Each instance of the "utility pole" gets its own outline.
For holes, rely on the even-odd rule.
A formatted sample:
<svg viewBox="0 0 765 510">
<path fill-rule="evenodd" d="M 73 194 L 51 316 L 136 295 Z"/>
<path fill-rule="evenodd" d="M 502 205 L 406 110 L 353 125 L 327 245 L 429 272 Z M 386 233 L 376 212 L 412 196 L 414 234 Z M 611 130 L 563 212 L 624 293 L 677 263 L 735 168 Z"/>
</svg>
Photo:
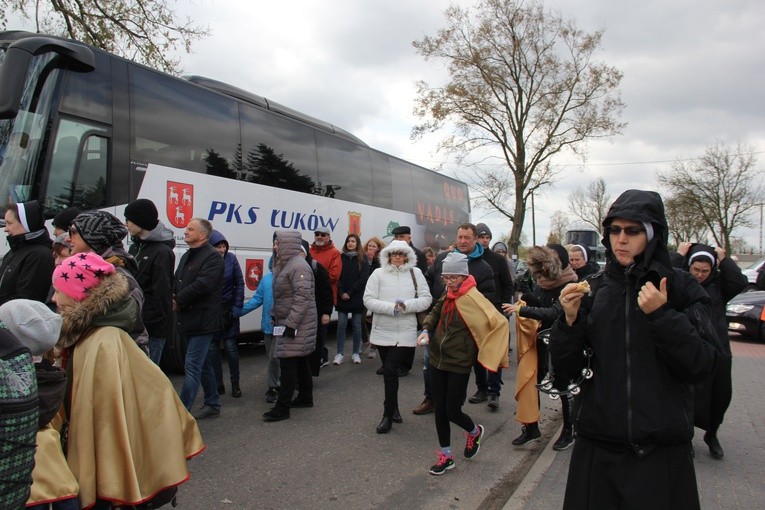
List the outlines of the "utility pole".
<svg viewBox="0 0 765 510">
<path fill-rule="evenodd" d="M 535 216 L 534 196 L 534 192 L 532 189 L 531 194 L 531 202 L 532 224 L 532 246 L 536 246 L 536 239 Z"/>
</svg>

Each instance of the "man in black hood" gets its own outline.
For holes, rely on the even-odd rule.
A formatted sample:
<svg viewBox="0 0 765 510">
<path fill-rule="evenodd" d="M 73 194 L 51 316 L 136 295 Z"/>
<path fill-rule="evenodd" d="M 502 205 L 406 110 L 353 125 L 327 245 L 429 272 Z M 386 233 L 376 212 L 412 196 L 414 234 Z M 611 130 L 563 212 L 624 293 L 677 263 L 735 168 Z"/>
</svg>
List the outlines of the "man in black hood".
<svg viewBox="0 0 765 510">
<path fill-rule="evenodd" d="M 594 295 L 586 297 L 576 284 L 566 285 L 559 298 L 565 313 L 553 324 L 550 347 L 552 362 L 558 374 L 582 373 L 584 347 L 592 349 L 591 367 L 593 376 L 582 384 L 576 425 L 577 437 L 571 459 L 563 509 L 610 508 L 699 509 L 699 501 L 692 455 L 693 419 L 691 385 L 704 379 L 714 367 L 717 355 L 716 336 L 709 323 L 709 298 L 695 279 L 687 273 L 672 267 L 667 246 L 668 231 L 661 197 L 656 192 L 628 190 L 615 201 L 603 223 L 607 262 L 605 273 L 590 279 Z M 713 338 L 706 336 L 711 328 Z"/>
</svg>

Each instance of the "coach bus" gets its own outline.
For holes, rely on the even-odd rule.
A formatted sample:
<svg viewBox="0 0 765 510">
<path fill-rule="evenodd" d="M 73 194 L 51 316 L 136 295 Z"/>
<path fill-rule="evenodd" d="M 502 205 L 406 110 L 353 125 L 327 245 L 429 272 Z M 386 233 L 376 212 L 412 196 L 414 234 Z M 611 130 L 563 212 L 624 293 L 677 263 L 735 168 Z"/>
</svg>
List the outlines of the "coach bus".
<svg viewBox="0 0 765 510">
<path fill-rule="evenodd" d="M 399 225 L 410 225 L 415 246 L 447 247 L 458 225 L 470 219 L 468 190 L 466 184 L 374 149 L 351 133 L 257 95 L 217 81 L 200 77 L 176 78 L 75 41 L 19 31 L 0 32 L 0 199 L 5 203 L 38 199 L 44 206 L 47 219 L 68 206 L 105 209 L 122 218 L 125 205 L 136 198 L 151 198 L 160 210 L 160 220 L 175 233 L 180 254 L 183 250 L 183 229 L 192 217 L 205 217 L 226 236 L 241 265 L 246 281 L 245 298 L 253 294 L 270 258 L 272 233 L 278 229 L 298 229 L 308 241 L 317 227 L 329 227 L 338 246 L 349 232 L 359 234 L 363 240 L 375 235 L 390 241 L 392 229 Z M 171 365 L 182 367 L 183 346 L 168 342 Z M 244 332 L 259 329 L 260 317 L 251 313 L 242 324 Z"/>
</svg>

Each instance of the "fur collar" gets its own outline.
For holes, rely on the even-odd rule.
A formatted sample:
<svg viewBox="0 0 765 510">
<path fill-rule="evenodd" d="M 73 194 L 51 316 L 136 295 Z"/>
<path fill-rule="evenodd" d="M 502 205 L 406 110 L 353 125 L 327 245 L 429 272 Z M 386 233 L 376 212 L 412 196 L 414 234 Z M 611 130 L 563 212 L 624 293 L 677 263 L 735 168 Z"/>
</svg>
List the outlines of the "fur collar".
<svg viewBox="0 0 765 510">
<path fill-rule="evenodd" d="M 400 240 L 394 240 L 379 252 L 379 256 L 380 266 L 383 271 L 391 272 L 395 270 L 402 271 L 407 271 L 416 266 L 416 254 L 409 244 Z M 405 263 L 398 268 L 390 263 L 389 253 L 393 251 L 402 251 L 407 254 Z"/>
<path fill-rule="evenodd" d="M 90 290 L 87 297 L 72 309 L 61 313 L 63 321 L 58 346 L 61 350 L 75 345 L 93 325 L 95 320 L 104 316 L 109 315 L 122 308 L 123 302 L 131 296 L 127 279 L 121 273 L 115 273 L 102 279 L 101 283 Z"/>
</svg>

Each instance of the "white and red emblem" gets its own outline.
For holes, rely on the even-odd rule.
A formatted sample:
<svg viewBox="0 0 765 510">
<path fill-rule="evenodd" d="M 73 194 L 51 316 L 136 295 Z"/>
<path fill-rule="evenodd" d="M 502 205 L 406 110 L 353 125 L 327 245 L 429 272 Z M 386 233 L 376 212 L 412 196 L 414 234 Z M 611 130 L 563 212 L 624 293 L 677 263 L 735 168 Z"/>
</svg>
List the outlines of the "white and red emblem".
<svg viewBox="0 0 765 510">
<path fill-rule="evenodd" d="M 264 260 L 262 259 L 246 259 L 245 281 L 249 290 L 256 291 L 263 276 Z"/>
<path fill-rule="evenodd" d="M 178 228 L 184 228 L 189 222 L 193 216 L 193 204 L 194 186 L 190 184 L 170 181 L 167 181 L 166 211 L 169 222 L 174 226 Z"/>
</svg>

